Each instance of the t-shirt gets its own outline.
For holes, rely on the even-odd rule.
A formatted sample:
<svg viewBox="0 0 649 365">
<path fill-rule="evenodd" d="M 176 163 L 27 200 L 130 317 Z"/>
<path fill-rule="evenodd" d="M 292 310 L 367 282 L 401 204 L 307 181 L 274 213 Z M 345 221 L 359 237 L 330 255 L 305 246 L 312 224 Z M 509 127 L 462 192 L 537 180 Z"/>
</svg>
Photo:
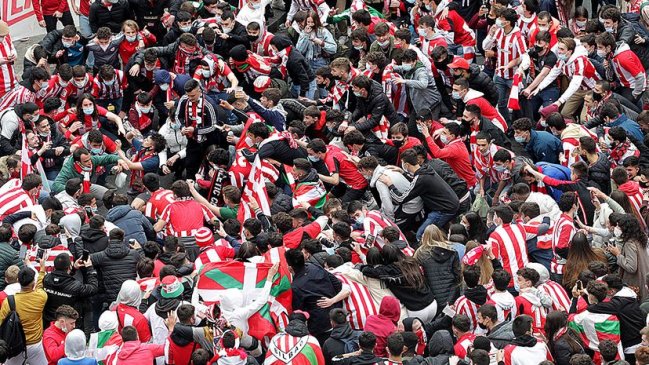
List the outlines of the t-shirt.
<svg viewBox="0 0 649 365">
<path fill-rule="evenodd" d="M 237 218 L 238 208 L 238 204 L 237 206 L 233 208 L 225 206 L 220 208 L 220 212 L 221 218 L 224 220 L 231 219 L 235 219 Z"/>
<path fill-rule="evenodd" d="M 139 161 L 142 165 L 144 173 L 157 172 L 158 170 L 160 160 L 157 154 L 142 161 Z M 136 150 L 139 151 L 142 147 L 142 141 L 134 139 L 132 143 Z"/>
</svg>

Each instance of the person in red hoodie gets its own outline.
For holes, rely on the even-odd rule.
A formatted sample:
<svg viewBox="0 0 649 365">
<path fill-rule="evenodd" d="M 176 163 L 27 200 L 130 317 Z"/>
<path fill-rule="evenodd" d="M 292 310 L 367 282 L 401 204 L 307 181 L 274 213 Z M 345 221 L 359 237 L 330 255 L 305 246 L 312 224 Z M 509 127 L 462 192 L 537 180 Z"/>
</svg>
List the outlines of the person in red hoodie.
<svg viewBox="0 0 649 365">
<path fill-rule="evenodd" d="M 45 28 L 48 33 L 56 29 L 59 20 L 64 26 L 69 25 L 74 25 L 70 10 L 67 1 L 55 0 L 34 0 L 33 5 L 34 13 L 38 21 L 39 26 Z"/>
<path fill-rule="evenodd" d="M 477 183 L 475 172 L 472 167 L 468 150 L 465 144 L 460 137 L 460 132 L 461 128 L 460 124 L 453 122 L 447 123 L 444 128 L 435 132 L 435 136 L 431 136 L 428 130 L 422 122 L 418 122 L 418 126 L 421 130 L 426 140 L 426 144 L 433 158 L 438 158 L 448 163 L 458 176 L 466 182 L 469 189 L 473 188 Z M 438 137 L 446 147 L 440 148 L 433 140 Z"/>
<path fill-rule="evenodd" d="M 414 147 L 422 144 L 420 140 L 414 137 L 409 136 L 408 128 L 406 124 L 402 122 L 398 122 L 390 128 L 390 134 L 393 138 L 386 141 L 386 144 L 396 147 L 398 149 L 396 165 L 399 166 L 401 163 L 400 157 L 402 152 Z"/>
<path fill-rule="evenodd" d="M 397 331 L 397 324 L 400 318 L 401 309 L 399 300 L 395 297 L 391 296 L 384 296 L 381 302 L 378 315 L 371 315 L 367 317 L 364 329 L 367 332 L 373 333 L 376 337 L 376 344 L 374 352 L 377 356 L 384 357 L 388 356 L 386 349 L 387 341 L 387 336 Z"/>
<path fill-rule="evenodd" d="M 44 352 L 48 362 L 48 365 L 53 365 L 57 364 L 59 360 L 65 357 L 65 339 L 68 333 L 74 329 L 79 315 L 75 309 L 68 305 L 61 305 L 56 311 L 55 316 L 56 320 L 52 322 L 50 326 L 44 331 L 42 340 Z"/>
<path fill-rule="evenodd" d="M 164 344 L 149 344 L 140 342 L 138 338 L 138 332 L 134 326 L 126 326 L 121 330 L 121 335 L 124 342 L 117 354 L 117 358 L 116 365 L 149 364 L 153 363 L 155 358 L 164 355 Z M 175 317 L 169 317 L 173 319 L 168 320 L 168 327 L 172 329 L 175 322 Z"/>
</svg>

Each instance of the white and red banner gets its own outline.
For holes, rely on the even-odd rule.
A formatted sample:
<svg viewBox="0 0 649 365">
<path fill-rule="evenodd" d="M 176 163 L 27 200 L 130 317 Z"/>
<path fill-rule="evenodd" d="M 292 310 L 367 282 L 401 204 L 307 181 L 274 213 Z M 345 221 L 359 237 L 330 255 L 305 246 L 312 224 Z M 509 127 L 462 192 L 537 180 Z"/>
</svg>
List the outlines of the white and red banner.
<svg viewBox="0 0 649 365">
<path fill-rule="evenodd" d="M 18 40 L 45 33 L 45 29 L 40 27 L 34 14 L 33 5 L 33 0 L 2 0 L 0 3 L 0 18 L 8 23 L 12 40 Z"/>
</svg>

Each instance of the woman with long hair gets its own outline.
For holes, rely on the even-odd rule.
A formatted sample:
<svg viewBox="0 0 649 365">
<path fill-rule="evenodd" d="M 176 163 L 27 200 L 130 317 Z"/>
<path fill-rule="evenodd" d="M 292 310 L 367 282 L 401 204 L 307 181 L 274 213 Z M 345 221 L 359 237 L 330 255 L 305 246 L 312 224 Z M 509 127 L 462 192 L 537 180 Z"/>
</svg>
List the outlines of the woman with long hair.
<svg viewBox="0 0 649 365">
<path fill-rule="evenodd" d="M 479 257 L 474 264 L 480 267 L 481 272 L 479 284 L 485 286 L 486 288 L 490 288 L 493 286 L 492 275 L 495 269 L 493 265 L 492 261 L 487 253 L 483 252 Z M 477 249 L 482 245 L 475 241 L 469 241 L 466 245 L 466 254 L 472 253 L 472 250 Z"/>
<path fill-rule="evenodd" d="M 585 234 L 581 232 L 577 232 L 573 237 L 570 245 L 570 249 L 568 254 L 563 277 L 562 285 L 569 290 L 574 286 L 580 273 L 588 268 L 588 264 L 593 261 L 600 261 L 607 264 L 607 260 L 604 251 L 600 248 L 595 248 L 591 247 Z"/>
<path fill-rule="evenodd" d="M 487 239 L 487 228 L 483 220 L 477 213 L 473 212 L 468 212 L 462 216 L 461 220 L 461 224 L 465 227 L 468 235 L 468 240 L 472 240 L 476 241 L 481 244 L 485 244 Z"/>
<path fill-rule="evenodd" d="M 620 277 L 626 284 L 637 292 L 640 300 L 644 300 L 647 295 L 647 290 L 645 280 L 645 274 L 646 270 L 649 266 L 649 255 L 647 252 L 647 235 L 640 225 L 637 219 L 632 214 L 626 214 L 617 222 L 617 226 L 614 229 L 614 235 L 618 241 L 617 245 L 607 245 L 606 250 L 616 258 L 616 262 L 620 269 Z"/>
<path fill-rule="evenodd" d="M 118 138 L 111 132 L 106 130 L 106 126 L 102 126 L 102 122 L 107 121 L 115 125 L 117 132 L 123 136 L 126 136 L 122 120 L 119 116 L 102 107 L 97 105 L 95 98 L 90 94 L 84 94 L 77 100 L 76 113 L 69 119 L 67 123 L 61 123 L 60 128 L 67 136 L 67 132 L 79 137 L 92 129 L 101 129 L 103 133 L 110 137 L 111 139 L 115 140 Z M 75 123 L 80 121 L 80 125 Z"/>
<path fill-rule="evenodd" d="M 406 308 L 409 317 L 417 317 L 427 322 L 433 319 L 437 312 L 437 302 L 422 273 L 420 264 L 413 258 L 405 256 L 399 248 L 392 244 L 387 244 L 382 248 L 381 253 L 383 264 L 372 267 L 368 265 L 362 267 L 361 271 L 365 276 L 373 278 L 381 279 L 386 285 Z"/>
<path fill-rule="evenodd" d="M 569 365 L 571 356 L 584 353 L 584 346 L 578 334 L 572 329 L 567 327 L 568 315 L 563 311 L 553 311 L 547 315 L 544 329 L 548 347 L 549 348 L 556 365 Z"/>
<path fill-rule="evenodd" d="M 614 213 L 622 214 L 625 213 L 624 207 L 619 204 L 618 201 L 623 203 L 626 202 L 628 206 L 628 199 L 624 193 L 623 199 L 617 194 L 612 194 L 609 196 L 598 189 L 593 187 L 588 188 L 593 194 L 592 202 L 595 207 L 595 213 L 593 221 L 593 226 L 587 226 L 577 219 L 577 221 L 579 228 L 583 229 L 588 233 L 592 234 L 592 247 L 604 247 L 604 242 L 608 242 L 609 239 L 613 237 L 612 227 L 610 221 L 610 216 Z"/>
<path fill-rule="evenodd" d="M 442 307 L 449 303 L 454 303 L 456 299 L 460 296 L 461 275 L 460 260 L 458 254 L 452 247 L 441 230 L 435 225 L 429 225 L 425 230 L 419 247 L 413 256 L 423 268 L 424 274 L 430 288 L 438 303 L 438 305 Z"/>
<path fill-rule="evenodd" d="M 337 51 L 337 43 L 332 34 L 321 22 L 317 12 L 310 10 L 306 16 L 304 23 L 297 25 L 299 37 L 296 43 L 296 48 L 305 58 L 314 72 L 320 68 L 328 65 L 330 59 L 334 56 Z"/>
<path fill-rule="evenodd" d="M 631 214 L 637 219 L 644 230 L 646 227 L 645 222 L 642 217 L 639 211 L 634 208 L 627 194 L 619 190 L 615 190 L 611 192 L 611 198 L 616 202 L 623 208 L 625 213 Z"/>
</svg>

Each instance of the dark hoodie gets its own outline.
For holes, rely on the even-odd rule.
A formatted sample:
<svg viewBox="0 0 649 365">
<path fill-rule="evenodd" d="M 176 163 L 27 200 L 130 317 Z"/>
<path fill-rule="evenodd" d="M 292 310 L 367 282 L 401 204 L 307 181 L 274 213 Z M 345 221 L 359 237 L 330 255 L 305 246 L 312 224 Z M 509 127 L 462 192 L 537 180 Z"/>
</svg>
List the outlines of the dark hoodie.
<svg viewBox="0 0 649 365">
<path fill-rule="evenodd" d="M 417 355 L 407 362 L 404 362 L 404 365 L 445 365 L 449 364 L 449 358 L 454 355 L 453 344 L 453 339 L 449 331 L 445 330 L 439 330 L 433 334 L 429 342 L 429 357 L 424 357 L 420 355 Z"/>
<path fill-rule="evenodd" d="M 81 230 L 80 235 L 82 239 L 84 249 L 89 251 L 91 254 L 103 251 L 108 247 L 108 237 L 104 231 L 100 229 L 91 228 L 90 226 L 84 225 Z"/>
<path fill-rule="evenodd" d="M 483 93 L 485 98 L 493 105 L 497 105 L 498 101 L 498 93 L 494 83 L 492 79 L 486 73 L 482 72 L 479 66 L 471 63 L 469 70 L 469 75 L 468 79 L 470 88 L 478 91 Z"/>
<path fill-rule="evenodd" d="M 442 308 L 448 303 L 452 303 L 458 298 L 460 294 L 461 274 L 459 257 L 457 251 L 446 249 L 442 247 L 433 247 L 432 249 L 424 250 L 420 250 L 416 257 L 422 267 L 430 289 L 437 301 L 438 308 Z"/>
<path fill-rule="evenodd" d="M 365 331 L 374 333 L 377 339 L 375 349 L 375 355 L 380 356 L 387 357 L 386 345 L 388 336 L 397 330 L 396 323 L 399 321 L 401 312 L 399 299 L 391 296 L 384 296 L 381 302 L 378 315 L 371 315 L 367 317 L 364 329 Z"/>
<path fill-rule="evenodd" d="M 126 241 L 133 239 L 142 244 L 146 242 L 148 238 L 154 238 L 155 234 L 151 222 L 139 211 L 134 209 L 129 205 L 121 205 L 111 208 L 106 215 L 106 219 L 114 224 L 124 231 Z"/>
<path fill-rule="evenodd" d="M 333 328 L 329 338 L 323 343 L 322 349 L 326 364 L 330 364 L 332 363 L 331 359 L 335 356 L 346 353 L 344 340 L 357 339 L 359 333 L 352 330 L 349 323 L 344 323 Z"/>
<path fill-rule="evenodd" d="M 387 288 L 391 290 L 395 296 L 408 310 L 417 311 L 424 309 L 434 301 L 435 297 L 426 283 L 423 287 L 417 288 L 406 283 L 401 270 L 394 264 L 388 265 L 380 265 L 372 267 L 366 265 L 361 268 L 361 272 L 366 276 L 372 278 L 380 279 L 386 284 Z"/>
<path fill-rule="evenodd" d="M 354 127 L 362 133 L 368 141 L 372 142 L 376 141 L 376 136 L 372 133 L 372 129 L 378 126 L 384 116 L 388 121 L 399 120 L 396 112 L 392 103 L 383 91 L 381 84 L 372 80 L 371 85 L 366 98 L 358 97 L 356 107 L 352 113 L 350 126 Z"/>
<path fill-rule="evenodd" d="M 109 240 L 108 246 L 104 251 L 92 254 L 90 258 L 94 266 L 101 275 L 103 279 L 100 284 L 105 290 L 106 295 L 103 301 L 110 303 L 116 299 L 123 282 L 127 280 L 135 280 L 137 275 L 136 272 L 136 265 L 142 255 L 140 249 L 136 250 L 130 249 L 126 243 L 118 240 Z"/>
<path fill-rule="evenodd" d="M 418 197 L 422 199 L 425 212 L 429 213 L 433 211 L 454 214 L 456 213 L 459 207 L 459 200 L 455 193 L 447 183 L 434 171 L 432 167 L 424 165 L 416 171 L 408 192 L 399 192 L 392 184 L 389 188 L 393 201 L 402 204 Z"/>
</svg>

